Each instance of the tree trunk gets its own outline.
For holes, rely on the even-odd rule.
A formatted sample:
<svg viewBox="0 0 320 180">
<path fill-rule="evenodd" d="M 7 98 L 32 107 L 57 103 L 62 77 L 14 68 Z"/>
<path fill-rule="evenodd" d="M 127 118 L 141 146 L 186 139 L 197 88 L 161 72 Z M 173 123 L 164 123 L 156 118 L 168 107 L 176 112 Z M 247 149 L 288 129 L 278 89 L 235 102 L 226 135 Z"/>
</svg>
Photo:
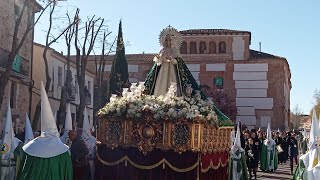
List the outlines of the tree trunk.
<svg viewBox="0 0 320 180">
<path fill-rule="evenodd" d="M 59 114 L 57 114 L 57 126 L 62 125 L 64 127 L 65 124 L 66 112 L 67 95 L 67 87 L 65 86 L 62 87 L 60 103 L 59 108 Z"/>
<path fill-rule="evenodd" d="M 44 50 L 43 55 L 43 57 L 45 64 L 46 80 L 45 87 L 46 92 L 47 94 L 50 87 L 51 82 L 51 78 L 49 74 L 47 56 L 46 58 L 48 48 L 46 47 Z M 41 129 L 39 124 L 40 124 L 41 107 L 41 98 L 37 104 L 36 109 L 34 116 L 32 125 L 33 127 L 33 129 Z"/>
<path fill-rule="evenodd" d="M 59 110 L 59 116 L 57 116 L 58 118 L 57 123 L 58 127 L 61 123 L 64 127 L 66 116 L 66 104 L 69 100 L 68 99 L 68 91 L 71 87 L 72 79 L 72 73 L 70 69 L 70 65 L 69 54 L 68 52 L 67 65 L 67 71 L 66 80 L 63 87 L 61 92 L 61 96 Z"/>
<path fill-rule="evenodd" d="M 79 79 L 78 77 L 79 81 L 79 91 L 80 99 L 80 103 L 77 110 L 77 117 L 78 127 L 83 127 L 83 115 L 84 109 L 86 105 L 86 97 L 84 89 L 85 89 L 85 85 L 84 87 L 85 81 L 85 75 L 84 71 L 83 74 L 81 71 L 81 75 Z"/>
<path fill-rule="evenodd" d="M 12 67 L 15 56 L 16 53 L 14 52 L 10 52 L 8 56 L 8 59 L 5 72 L 0 76 L 0 85 L 1 83 L 0 90 L 0 102 L 3 102 L 3 100 L 5 93 L 5 89 L 7 85 L 12 71 Z"/>
</svg>

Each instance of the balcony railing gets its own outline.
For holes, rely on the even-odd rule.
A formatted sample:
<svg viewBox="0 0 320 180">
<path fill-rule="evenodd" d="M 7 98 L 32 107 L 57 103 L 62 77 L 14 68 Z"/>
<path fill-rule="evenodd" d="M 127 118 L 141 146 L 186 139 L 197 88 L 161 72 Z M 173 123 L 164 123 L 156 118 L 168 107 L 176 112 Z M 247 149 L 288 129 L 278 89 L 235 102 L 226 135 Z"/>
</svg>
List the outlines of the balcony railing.
<svg viewBox="0 0 320 180">
<path fill-rule="evenodd" d="M 18 55 L 17 55 L 14 61 L 12 66 L 12 70 L 17 73 L 21 74 L 25 76 L 28 76 L 29 72 L 29 65 L 28 60 Z M 9 51 L 7 51 L 3 49 L 0 48 L 0 67 L 6 68 L 6 67 L 8 60 Z"/>
</svg>

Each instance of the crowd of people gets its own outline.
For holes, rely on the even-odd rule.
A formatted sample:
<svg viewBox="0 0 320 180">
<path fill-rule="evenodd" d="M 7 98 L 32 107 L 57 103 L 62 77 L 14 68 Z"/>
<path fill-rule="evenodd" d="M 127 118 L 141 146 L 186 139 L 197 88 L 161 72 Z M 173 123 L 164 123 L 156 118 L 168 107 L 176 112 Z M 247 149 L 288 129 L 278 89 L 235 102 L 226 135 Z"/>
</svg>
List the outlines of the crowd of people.
<svg viewBox="0 0 320 180">
<path fill-rule="evenodd" d="M 267 131 L 261 131 L 259 127 L 259 129 L 253 129 L 249 130 L 245 125 L 242 125 L 241 130 L 240 137 L 241 147 L 244 151 L 245 156 L 246 160 L 247 169 L 249 173 L 250 179 L 254 178 L 255 180 L 257 177 L 257 171 L 259 167 L 263 171 L 268 172 L 272 172 L 276 170 L 278 164 L 285 164 L 289 161 L 290 166 L 291 170 L 291 174 L 293 174 L 293 165 L 298 163 L 298 157 L 299 153 L 305 153 L 307 150 L 307 144 L 306 139 L 300 131 L 271 131 L 271 136 L 267 138 L 268 134 Z M 275 156 L 270 155 L 274 150 L 276 154 Z M 266 146 L 266 152 L 263 147 L 264 143 Z M 263 161 L 267 161 L 267 165 L 265 166 Z M 270 165 L 273 160 L 274 165 L 270 166 Z"/>
<path fill-rule="evenodd" d="M 92 134 L 92 130 L 88 118 L 86 118 L 86 111 L 82 128 L 71 128 L 62 132 L 58 131 L 56 124 L 48 98 L 42 83 L 41 84 L 41 131 L 33 132 L 28 118 L 26 118 L 26 123 L 28 123 L 24 131 L 18 128 L 16 132 L 13 131 L 11 111 L 9 104 L 8 107 L 4 129 L 1 138 L 1 152 L 0 175 L 0 179 L 16 180 L 52 179 L 53 180 L 91 180 L 95 179 L 94 164 L 95 155 L 96 139 Z M 61 134 L 67 134 L 67 138 L 70 144 L 61 141 Z M 71 118 L 70 107 L 67 111 L 67 116 L 70 115 L 69 119 L 71 124 Z"/>
</svg>

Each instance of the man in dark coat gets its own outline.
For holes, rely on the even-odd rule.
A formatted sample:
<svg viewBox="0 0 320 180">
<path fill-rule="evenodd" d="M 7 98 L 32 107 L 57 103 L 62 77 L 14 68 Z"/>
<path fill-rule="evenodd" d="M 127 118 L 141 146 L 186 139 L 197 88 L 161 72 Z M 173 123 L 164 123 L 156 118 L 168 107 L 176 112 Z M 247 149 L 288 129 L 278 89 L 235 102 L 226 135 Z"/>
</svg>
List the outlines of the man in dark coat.
<svg viewBox="0 0 320 180">
<path fill-rule="evenodd" d="M 70 150 L 71 152 L 71 157 L 73 165 L 73 179 L 76 180 L 84 180 L 88 177 L 89 167 L 88 156 L 89 152 L 84 140 L 83 140 L 81 135 L 82 131 L 82 130 L 79 129 L 78 131 L 74 130 L 73 130 L 68 133 L 69 137 L 69 138 L 72 142 Z"/>
<path fill-rule="evenodd" d="M 255 179 L 256 179 L 256 174 L 258 166 L 259 158 L 259 146 L 254 143 L 253 138 L 249 138 L 245 148 L 246 155 L 247 159 L 246 163 L 249 171 L 250 179 L 252 179 L 252 171 Z"/>
<path fill-rule="evenodd" d="M 288 134 L 289 154 L 290 152 L 290 162 L 291 174 L 293 174 L 293 161 L 294 159 L 297 166 L 297 162 L 298 148 L 298 143 L 293 134 L 292 136 L 290 132 Z"/>
<path fill-rule="evenodd" d="M 286 163 L 287 159 L 288 161 L 289 153 L 289 147 L 287 134 L 288 133 L 284 132 L 282 134 L 282 141 L 281 146 L 283 150 L 283 155 L 280 160 L 282 163 Z"/>
</svg>

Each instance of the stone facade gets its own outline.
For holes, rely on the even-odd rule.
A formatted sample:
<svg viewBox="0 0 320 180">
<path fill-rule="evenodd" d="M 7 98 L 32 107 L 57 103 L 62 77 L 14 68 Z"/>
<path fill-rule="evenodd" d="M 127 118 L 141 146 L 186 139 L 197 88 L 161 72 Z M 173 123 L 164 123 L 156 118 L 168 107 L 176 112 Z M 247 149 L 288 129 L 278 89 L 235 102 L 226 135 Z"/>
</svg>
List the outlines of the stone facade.
<svg viewBox="0 0 320 180">
<path fill-rule="evenodd" d="M 62 54 L 58 52 L 53 49 L 49 49 L 47 52 L 49 74 L 51 78 L 51 83 L 49 91 L 48 96 L 52 110 L 54 114 L 58 112 L 60 106 L 61 92 L 65 81 L 67 69 L 67 62 L 66 58 Z M 40 85 L 41 81 L 46 82 L 45 67 L 43 57 L 44 46 L 36 43 L 34 43 L 33 54 L 33 77 L 35 90 L 33 91 L 32 102 L 32 118 L 35 112 L 36 106 L 40 99 Z M 78 88 L 78 84 L 76 78 L 76 67 L 74 62 L 72 61 L 70 65 L 70 69 L 72 73 L 72 77 L 73 79 L 72 83 L 75 88 L 75 99 L 70 103 L 71 113 L 74 122 L 76 119 L 76 114 L 77 108 L 80 103 L 80 98 Z M 85 80 L 86 81 L 85 86 L 87 86 L 91 96 L 90 102 L 88 102 L 87 107 L 88 115 L 91 122 L 93 119 L 93 97 L 94 83 L 95 75 L 89 71 L 86 71 Z"/>
<path fill-rule="evenodd" d="M 9 85 L 6 88 L 6 95 L 2 104 L 0 114 L 0 129 L 4 128 L 3 127 L 3 120 L 5 116 L 7 109 L 8 95 L 11 91 L 11 99 L 13 122 L 16 130 L 24 128 L 25 117 L 25 113 L 28 112 L 29 106 L 29 91 L 30 71 L 30 67 L 29 63 L 31 59 L 32 55 L 33 31 L 32 29 L 28 34 L 26 39 L 19 53 L 18 57 L 21 61 L 17 61 L 17 68 L 12 71 L 10 80 L 12 87 L 10 90 Z M 21 12 L 24 0 L 18 0 L 14 1 L 10 0 L 1 0 L 0 3 L 0 69 L 0 76 L 5 70 L 5 66 L 8 56 L 9 52 L 11 51 L 12 39 L 14 31 L 15 21 L 18 17 L 20 12 Z M 31 17 L 30 22 L 34 22 L 34 14 L 40 11 L 42 7 L 34 0 L 27 6 L 19 28 L 18 39 L 21 40 L 27 26 L 28 17 Z M 28 12 L 30 16 L 27 15 Z"/>
<path fill-rule="evenodd" d="M 265 128 L 269 122 L 272 128 L 288 129 L 290 109 L 290 103 L 291 75 L 289 65 L 286 59 L 284 58 L 261 52 L 255 51 L 250 49 L 251 33 L 247 31 L 243 31 L 216 29 L 200 29 L 194 30 L 179 31 L 182 35 L 183 39 L 182 45 L 180 51 L 184 60 L 192 74 L 199 84 L 205 84 L 213 88 L 221 88 L 228 91 L 231 97 L 235 99 L 238 110 L 236 121 L 240 121 L 245 124 L 250 128 L 257 127 Z M 145 80 L 146 75 L 153 65 L 153 58 L 156 54 L 126 54 L 129 67 L 130 81 L 133 82 Z M 108 56 L 105 71 L 105 79 L 108 79 L 112 63 L 114 56 Z M 91 57 L 88 63 L 89 68 L 95 72 L 94 57 Z M 217 85 L 217 80 L 222 80 L 224 85 Z"/>
</svg>

